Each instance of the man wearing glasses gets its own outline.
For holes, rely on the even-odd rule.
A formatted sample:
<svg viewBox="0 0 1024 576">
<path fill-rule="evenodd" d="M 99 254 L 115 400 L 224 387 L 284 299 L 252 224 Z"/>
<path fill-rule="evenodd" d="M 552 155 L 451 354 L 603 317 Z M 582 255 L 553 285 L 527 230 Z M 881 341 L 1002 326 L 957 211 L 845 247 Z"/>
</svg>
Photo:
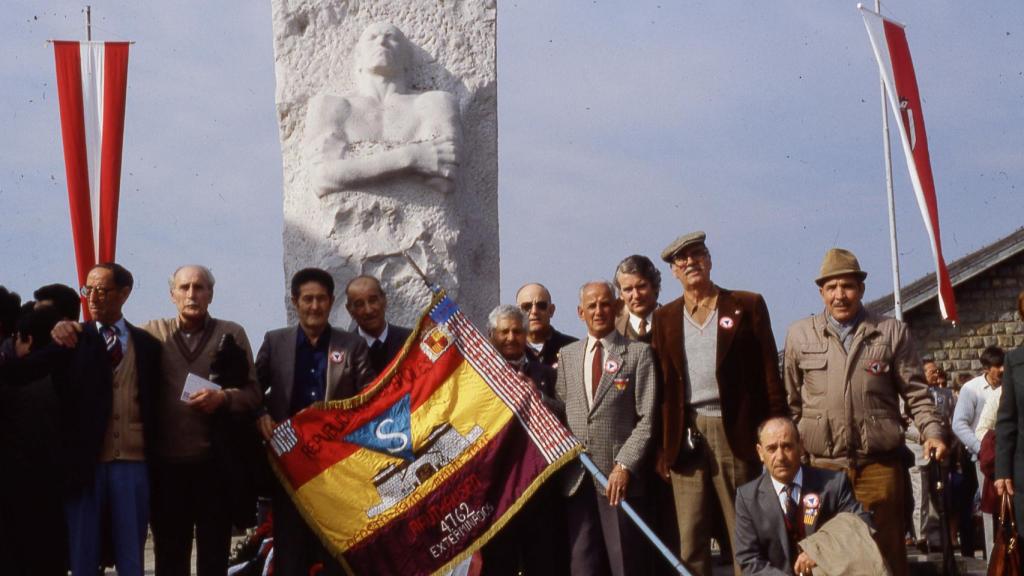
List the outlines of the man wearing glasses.
<svg viewBox="0 0 1024 576">
<path fill-rule="evenodd" d="M 564 334 L 554 329 L 551 325 L 551 318 L 554 314 L 555 308 L 548 289 L 539 283 L 530 283 L 521 287 L 516 293 L 516 303 L 527 317 L 528 322 L 527 339 L 527 354 L 530 360 L 538 360 L 547 365 L 553 367 L 557 366 L 557 355 L 559 350 L 566 345 L 575 342 L 577 338 Z"/>
<path fill-rule="evenodd" d="M 662 435 L 657 463 L 658 474 L 673 485 L 679 529 L 681 560 L 695 574 L 711 575 L 710 544 L 714 504 L 720 507 L 730 541 L 734 536 L 736 488 L 757 476 L 761 469 L 755 449 L 758 424 L 772 416 L 789 416 L 785 392 L 778 370 L 778 354 L 765 301 L 760 294 L 720 288 L 711 281 L 712 258 L 700 230 L 677 238 L 660 254 L 684 289 L 683 296 L 654 311 L 652 343 L 661 373 L 663 389 L 661 401 Z"/>
<path fill-rule="evenodd" d="M 105 518 L 109 519 L 115 563 L 118 574 L 143 575 L 143 551 L 149 519 L 150 485 L 148 462 L 155 445 L 155 395 L 160 381 L 160 344 L 148 333 L 126 322 L 121 309 L 132 291 L 133 278 L 130 272 L 116 263 L 103 263 L 92 268 L 82 289 L 92 321 L 83 324 L 73 350 L 62 347 L 51 347 L 54 382 L 59 395 L 66 483 L 65 508 L 68 525 L 70 570 L 72 574 L 96 574 L 100 561 L 102 527 Z"/>
</svg>

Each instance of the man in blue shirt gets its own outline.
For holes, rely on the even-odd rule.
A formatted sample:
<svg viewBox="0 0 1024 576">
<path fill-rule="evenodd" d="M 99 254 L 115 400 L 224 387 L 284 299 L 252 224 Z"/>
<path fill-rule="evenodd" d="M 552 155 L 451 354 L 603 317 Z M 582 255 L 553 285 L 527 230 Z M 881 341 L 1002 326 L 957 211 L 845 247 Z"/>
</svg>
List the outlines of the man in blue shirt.
<svg viewBox="0 0 1024 576">
<path fill-rule="evenodd" d="M 262 413 L 257 421 L 261 435 L 269 440 L 275 427 L 315 402 L 337 400 L 355 395 L 373 380 L 374 374 L 369 362 L 367 346 L 362 337 L 329 326 L 329 317 L 334 301 L 334 280 L 326 271 L 315 268 L 306 268 L 296 273 L 291 280 L 292 303 L 299 319 L 299 325 L 268 332 L 256 358 L 257 376 L 262 389 L 267 390 Z M 314 564 L 322 561 L 331 573 L 340 569 L 310 530 L 281 486 L 276 485 L 273 497 L 274 520 L 275 574 L 279 576 L 306 576 Z"/>
</svg>

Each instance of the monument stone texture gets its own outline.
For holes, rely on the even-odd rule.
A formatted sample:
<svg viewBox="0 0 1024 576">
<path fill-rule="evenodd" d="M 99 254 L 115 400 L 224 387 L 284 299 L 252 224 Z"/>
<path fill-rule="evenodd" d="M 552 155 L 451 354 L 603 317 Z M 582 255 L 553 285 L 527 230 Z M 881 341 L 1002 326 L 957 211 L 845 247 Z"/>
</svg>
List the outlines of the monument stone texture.
<svg viewBox="0 0 1024 576">
<path fill-rule="evenodd" d="M 391 323 L 411 325 L 431 298 L 428 289 L 402 254 L 407 252 L 430 279 L 448 291 L 475 322 L 482 324 L 499 297 L 495 10 L 494 1 L 386 0 L 364 1 L 272 0 L 277 91 L 276 96 L 284 169 L 284 265 L 287 282 L 298 269 L 313 266 L 324 268 L 335 277 L 337 299 L 331 317 L 332 324 L 345 328 L 351 324 L 344 306 L 344 285 L 362 273 L 380 278 L 388 297 L 388 316 Z"/>
</svg>

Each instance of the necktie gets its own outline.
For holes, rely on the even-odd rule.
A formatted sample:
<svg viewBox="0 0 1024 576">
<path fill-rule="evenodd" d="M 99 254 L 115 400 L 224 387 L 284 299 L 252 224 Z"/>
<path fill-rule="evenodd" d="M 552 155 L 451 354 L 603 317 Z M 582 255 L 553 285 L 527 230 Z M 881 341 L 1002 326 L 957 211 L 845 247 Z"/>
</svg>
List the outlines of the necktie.
<svg viewBox="0 0 1024 576">
<path fill-rule="evenodd" d="M 370 346 L 370 363 L 379 374 L 386 364 L 384 357 L 384 342 L 378 340 L 374 340 L 374 344 Z"/>
<path fill-rule="evenodd" d="M 783 490 L 786 498 L 785 515 L 786 526 L 791 546 L 791 550 L 795 552 L 797 548 L 797 544 L 803 537 L 799 506 L 793 499 L 793 492 L 796 487 L 792 484 L 787 484 Z"/>
<path fill-rule="evenodd" d="M 119 341 L 117 327 L 110 325 L 103 325 L 100 331 L 104 339 L 110 362 L 112 367 L 116 368 L 119 364 L 123 357 L 123 352 Z"/>
<path fill-rule="evenodd" d="M 592 380 L 591 384 L 592 390 L 592 396 L 596 398 L 596 395 L 603 371 L 603 347 L 601 341 L 597 339 L 594 349 L 591 371 Z"/>
<path fill-rule="evenodd" d="M 642 318 L 639 323 L 639 326 L 637 332 L 638 336 L 641 337 L 645 336 L 647 333 L 647 322 L 646 318 Z"/>
</svg>

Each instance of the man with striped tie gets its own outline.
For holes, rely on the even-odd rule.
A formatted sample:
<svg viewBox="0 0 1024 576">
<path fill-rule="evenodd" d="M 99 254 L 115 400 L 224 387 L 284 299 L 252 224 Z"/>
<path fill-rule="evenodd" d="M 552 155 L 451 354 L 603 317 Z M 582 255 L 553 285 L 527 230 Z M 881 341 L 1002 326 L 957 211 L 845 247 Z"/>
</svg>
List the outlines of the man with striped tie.
<svg viewBox="0 0 1024 576">
<path fill-rule="evenodd" d="M 92 321 L 83 324 L 72 349 L 52 346 L 54 383 L 60 398 L 60 419 L 62 426 L 62 458 L 65 468 L 65 508 L 68 524 L 69 558 L 72 575 L 95 576 L 99 566 L 103 520 L 108 517 L 117 573 L 124 575 L 143 575 L 143 550 L 147 533 L 150 500 L 148 456 L 155 443 L 154 395 L 160 378 L 160 344 L 146 332 L 128 323 L 123 316 L 122 309 L 132 291 L 133 277 L 127 269 L 117 263 L 102 263 L 91 268 L 81 292 L 86 301 Z"/>
</svg>

